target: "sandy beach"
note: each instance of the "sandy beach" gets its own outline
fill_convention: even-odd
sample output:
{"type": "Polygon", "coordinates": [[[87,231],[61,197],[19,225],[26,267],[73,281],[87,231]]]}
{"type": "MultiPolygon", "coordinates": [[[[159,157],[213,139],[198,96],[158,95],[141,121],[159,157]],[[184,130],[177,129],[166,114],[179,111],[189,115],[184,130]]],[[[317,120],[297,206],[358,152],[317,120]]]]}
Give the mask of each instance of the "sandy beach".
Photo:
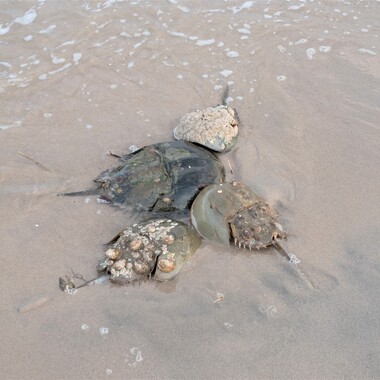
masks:
{"type": "Polygon", "coordinates": [[[7,379],[380,379],[380,174],[380,126],[379,1],[128,1],[2,1],[0,11],[0,219],[2,268],[0,306],[1,328],[0,378],[7,379]],[[59,290],[58,277],[75,272],[88,279],[96,277],[96,265],[104,256],[104,244],[124,228],[139,219],[141,215],[98,203],[95,196],[62,198],[56,194],[89,188],[99,173],[118,162],[108,153],[127,154],[132,147],[173,140],[172,131],[183,114],[218,104],[226,84],[230,89],[228,105],[238,111],[240,119],[238,144],[221,158],[229,170],[227,179],[244,182],[277,210],[288,237],[283,247],[301,262],[294,266],[272,248],[251,253],[231,246],[230,250],[204,242],[175,280],[163,283],[147,281],[139,285],[117,286],[107,281],[78,290],[73,296],[59,290]]]}

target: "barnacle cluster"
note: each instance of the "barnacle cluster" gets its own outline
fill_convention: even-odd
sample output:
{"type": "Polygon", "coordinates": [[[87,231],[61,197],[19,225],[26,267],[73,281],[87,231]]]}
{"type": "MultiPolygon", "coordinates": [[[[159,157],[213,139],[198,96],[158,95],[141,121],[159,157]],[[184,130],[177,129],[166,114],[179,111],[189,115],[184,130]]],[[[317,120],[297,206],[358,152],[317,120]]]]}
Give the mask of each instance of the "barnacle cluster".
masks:
{"type": "Polygon", "coordinates": [[[98,264],[98,271],[106,271],[110,273],[110,280],[119,283],[128,283],[151,278],[162,281],[171,279],[175,277],[183,265],[194,253],[200,244],[200,240],[195,231],[184,223],[166,218],[159,219],[150,219],[144,222],[137,223],[127,228],[121,232],[113,239],[112,244],[105,253],[106,258],[98,264]]]}

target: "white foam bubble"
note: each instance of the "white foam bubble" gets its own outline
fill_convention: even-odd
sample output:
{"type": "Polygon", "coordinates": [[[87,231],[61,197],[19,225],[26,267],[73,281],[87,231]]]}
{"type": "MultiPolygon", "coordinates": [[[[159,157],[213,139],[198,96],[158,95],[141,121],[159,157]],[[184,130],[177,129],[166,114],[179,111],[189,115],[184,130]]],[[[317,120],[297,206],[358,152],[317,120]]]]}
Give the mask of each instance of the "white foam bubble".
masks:
{"type": "Polygon", "coordinates": [[[105,327],[101,327],[100,329],[99,327],[99,331],[100,335],[104,336],[105,335],[109,334],[109,328],[105,327]]]}
{"type": "Polygon", "coordinates": [[[280,45],[278,45],[278,48],[281,53],[282,53],[286,52],[286,48],[280,45]]]}
{"type": "Polygon", "coordinates": [[[360,51],[358,52],[365,54],[372,55],[370,56],[375,56],[376,54],[377,53],[373,51],[368,49],[363,48],[361,48],[357,50],[360,51]]]}
{"type": "Polygon", "coordinates": [[[116,1],[117,0],[107,0],[102,4],[102,8],[104,8],[104,9],[112,6],[116,1]]]}
{"type": "Polygon", "coordinates": [[[4,35],[4,34],[8,33],[8,32],[10,29],[11,24],[8,25],[3,27],[3,24],[0,24],[0,35],[4,35]]]}
{"type": "Polygon", "coordinates": [[[309,40],[305,39],[301,39],[297,41],[296,40],[295,45],[307,43],[306,42],[309,40]]]}
{"type": "Polygon", "coordinates": [[[300,3],[302,4],[290,6],[289,5],[288,10],[292,10],[296,11],[300,9],[305,6],[305,3],[300,3]]]}
{"type": "Polygon", "coordinates": [[[206,46],[214,44],[216,42],[215,39],[209,39],[205,40],[198,40],[196,43],[197,46],[206,46]]]}
{"type": "Polygon", "coordinates": [[[138,363],[144,360],[143,359],[143,358],[141,350],[137,347],[133,347],[130,349],[130,353],[133,355],[135,355],[135,363],[132,363],[133,367],[134,366],[138,363]]]}
{"type": "Polygon", "coordinates": [[[190,11],[190,9],[186,7],[178,5],[177,8],[178,9],[184,13],[189,13],[190,11]]]}
{"type": "Polygon", "coordinates": [[[313,48],[308,48],[306,51],[307,58],[310,60],[312,60],[314,55],[316,52],[317,51],[313,48]]]}
{"type": "Polygon", "coordinates": [[[284,81],[288,78],[284,75],[280,75],[275,78],[279,81],[284,81]]]}
{"type": "Polygon", "coordinates": [[[58,69],[50,71],[49,72],[49,73],[47,74],[52,75],[56,73],[60,72],[68,68],[72,65],[71,63],[67,63],[58,69]]]}
{"type": "Polygon", "coordinates": [[[180,37],[187,37],[187,35],[181,32],[173,31],[168,31],[169,34],[173,36],[180,37]]]}
{"type": "Polygon", "coordinates": [[[235,14],[245,9],[247,9],[251,8],[254,4],[256,2],[252,1],[246,1],[240,6],[236,6],[229,8],[232,10],[233,14],[235,14]]]}
{"type": "Polygon", "coordinates": [[[65,62],[65,58],[60,58],[51,54],[52,62],[53,64],[57,64],[65,62]]]}
{"type": "Polygon", "coordinates": [[[68,45],[73,45],[75,41],[73,40],[69,40],[71,41],[67,41],[56,47],[57,49],[68,45]]]}
{"type": "Polygon", "coordinates": [[[226,54],[227,56],[232,58],[239,57],[239,53],[236,51],[230,51],[226,52],[226,54]]]}
{"type": "Polygon", "coordinates": [[[0,65],[7,67],[7,68],[11,68],[12,66],[10,63],[6,62],[0,62],[0,65]]]}
{"type": "Polygon", "coordinates": [[[73,53],[73,61],[75,65],[78,65],[79,63],[80,58],[81,60],[82,55],[81,53],[73,53]]]}
{"type": "Polygon", "coordinates": [[[331,46],[320,46],[319,49],[320,52],[325,53],[330,52],[331,50],[331,46]]]}
{"type": "Polygon", "coordinates": [[[238,31],[239,33],[244,34],[251,34],[250,30],[246,28],[239,28],[238,31]]]}
{"type": "Polygon", "coordinates": [[[83,330],[84,331],[89,329],[89,326],[86,324],[82,324],[81,326],[81,330],[83,330]]]}
{"type": "Polygon", "coordinates": [[[36,11],[32,8],[31,9],[27,11],[24,15],[15,19],[14,22],[22,25],[26,25],[30,24],[34,21],[37,16],[37,15],[36,11]]]}
{"type": "Polygon", "coordinates": [[[231,70],[225,69],[221,71],[220,72],[220,73],[222,76],[227,78],[228,77],[233,74],[233,71],[231,70]]]}
{"type": "Polygon", "coordinates": [[[50,25],[49,27],[45,29],[41,29],[39,32],[39,34],[47,34],[54,30],[56,27],[56,25],[50,25]]]}
{"type": "Polygon", "coordinates": [[[11,124],[5,125],[0,125],[0,130],[4,130],[16,127],[20,127],[22,124],[22,120],[17,120],[11,124]]]}
{"type": "Polygon", "coordinates": [[[289,263],[293,265],[297,265],[301,263],[301,260],[296,257],[297,256],[293,254],[289,254],[289,263]]]}
{"type": "Polygon", "coordinates": [[[33,38],[33,36],[32,35],[28,35],[24,37],[24,41],[26,41],[27,42],[32,40],[33,38]]]}

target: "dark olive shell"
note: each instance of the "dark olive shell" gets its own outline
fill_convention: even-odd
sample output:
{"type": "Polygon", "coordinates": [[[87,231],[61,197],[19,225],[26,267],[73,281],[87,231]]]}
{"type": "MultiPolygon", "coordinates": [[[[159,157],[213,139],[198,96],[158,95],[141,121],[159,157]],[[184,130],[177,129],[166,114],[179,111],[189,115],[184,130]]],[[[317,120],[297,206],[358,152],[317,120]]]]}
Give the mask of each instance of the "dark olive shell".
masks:
{"type": "Polygon", "coordinates": [[[116,205],[128,205],[140,210],[159,212],[181,211],[189,208],[194,198],[202,188],[210,184],[223,182],[225,174],[224,167],[216,155],[202,147],[186,141],[175,141],[146,146],[135,152],[121,157],[121,164],[117,167],[104,172],[94,180],[101,185],[99,198],[116,205]]]}

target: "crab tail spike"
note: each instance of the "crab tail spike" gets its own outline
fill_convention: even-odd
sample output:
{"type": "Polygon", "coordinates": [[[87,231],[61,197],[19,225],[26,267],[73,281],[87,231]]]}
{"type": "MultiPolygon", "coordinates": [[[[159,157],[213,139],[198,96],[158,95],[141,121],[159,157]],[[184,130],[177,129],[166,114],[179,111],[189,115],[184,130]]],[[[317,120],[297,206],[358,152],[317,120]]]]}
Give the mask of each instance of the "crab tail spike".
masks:
{"type": "Polygon", "coordinates": [[[83,287],[92,285],[96,283],[97,281],[106,276],[106,277],[110,277],[109,276],[108,274],[104,275],[105,274],[100,274],[100,275],[90,280],[85,282],[79,286],[75,286],[75,289],[78,289],[83,287]]]}
{"type": "Polygon", "coordinates": [[[222,96],[222,105],[227,106],[227,100],[229,96],[229,86],[227,85],[224,90],[222,96]]]}
{"type": "Polygon", "coordinates": [[[281,245],[277,240],[274,240],[273,243],[273,245],[280,254],[285,257],[289,260],[291,260],[290,256],[289,255],[284,249],[281,245]]]}
{"type": "Polygon", "coordinates": [[[94,195],[98,195],[99,193],[99,188],[95,188],[97,189],[89,189],[75,192],[61,193],[56,194],[59,196],[79,196],[94,195]]]}

